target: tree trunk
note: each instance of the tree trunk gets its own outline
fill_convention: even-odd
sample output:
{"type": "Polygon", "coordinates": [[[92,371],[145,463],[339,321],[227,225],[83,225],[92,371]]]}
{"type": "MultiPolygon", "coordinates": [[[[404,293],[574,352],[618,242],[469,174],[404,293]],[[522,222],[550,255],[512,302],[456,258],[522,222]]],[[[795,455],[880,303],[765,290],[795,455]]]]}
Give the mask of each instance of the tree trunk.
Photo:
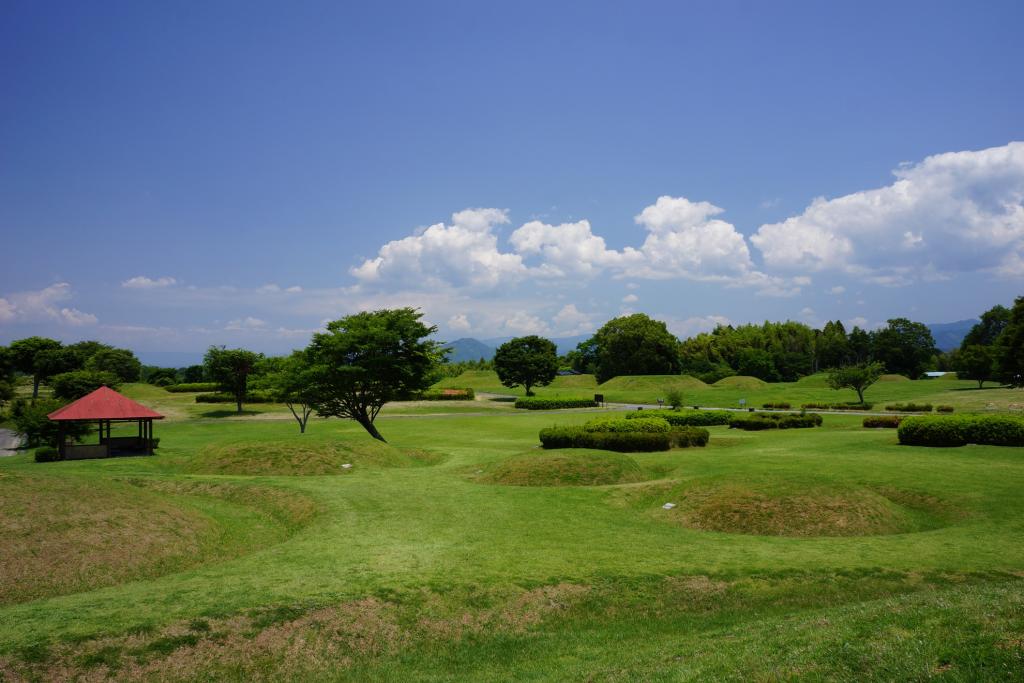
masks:
{"type": "Polygon", "coordinates": [[[523,386],[525,386],[525,395],[528,397],[534,396],[534,394],[531,390],[532,385],[529,383],[527,383],[523,386]]]}
{"type": "Polygon", "coordinates": [[[237,413],[242,413],[242,401],[240,398],[236,397],[236,401],[237,413]]]}
{"type": "Polygon", "coordinates": [[[357,420],[372,437],[382,442],[386,442],[386,441],[376,428],[372,421],[367,418],[357,419],[357,420]]]}
{"type": "Polygon", "coordinates": [[[857,388],[856,390],[858,395],[859,401],[859,403],[863,404],[864,403],[863,394],[863,389],[861,388],[857,388]]]}
{"type": "Polygon", "coordinates": [[[983,385],[985,380],[978,380],[979,388],[979,389],[983,389],[983,385]]]}
{"type": "Polygon", "coordinates": [[[37,375],[33,375],[33,391],[32,395],[33,403],[37,399],[40,383],[40,377],[37,375]]]}

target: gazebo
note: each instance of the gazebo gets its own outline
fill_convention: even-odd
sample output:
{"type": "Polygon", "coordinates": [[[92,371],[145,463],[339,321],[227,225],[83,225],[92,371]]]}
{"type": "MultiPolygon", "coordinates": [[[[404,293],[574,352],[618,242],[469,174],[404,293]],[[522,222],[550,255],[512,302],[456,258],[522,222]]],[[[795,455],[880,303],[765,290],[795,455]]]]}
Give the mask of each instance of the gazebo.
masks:
{"type": "Polygon", "coordinates": [[[49,420],[59,423],[59,448],[62,459],[101,458],[124,454],[153,454],[153,420],[163,419],[163,416],[103,385],[91,393],[49,414],[49,420]],[[99,428],[99,444],[75,445],[66,442],[65,424],[81,422],[97,423],[99,428]],[[111,425],[116,422],[138,422],[138,436],[111,437],[111,425]]]}

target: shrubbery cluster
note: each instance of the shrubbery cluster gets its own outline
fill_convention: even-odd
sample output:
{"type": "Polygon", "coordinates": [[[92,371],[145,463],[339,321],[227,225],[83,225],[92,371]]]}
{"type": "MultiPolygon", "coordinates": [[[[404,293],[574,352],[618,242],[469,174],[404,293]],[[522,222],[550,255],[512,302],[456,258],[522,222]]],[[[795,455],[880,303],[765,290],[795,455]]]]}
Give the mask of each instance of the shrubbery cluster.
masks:
{"type": "Polygon", "coordinates": [[[38,463],[47,462],[52,462],[61,460],[59,449],[51,446],[44,446],[37,449],[34,456],[34,460],[38,463]]]}
{"type": "Polygon", "coordinates": [[[898,437],[901,444],[940,447],[952,447],[970,444],[1005,446],[1024,446],[1024,419],[1018,417],[1001,415],[944,415],[940,416],[916,416],[903,419],[898,428],[898,437]]]}
{"type": "Polygon", "coordinates": [[[922,404],[910,403],[899,403],[895,404],[889,404],[885,406],[885,409],[889,411],[900,412],[932,412],[933,407],[932,404],[926,403],[922,404]]]}
{"type": "Polygon", "coordinates": [[[671,431],[672,427],[664,418],[647,416],[634,419],[627,419],[620,417],[607,416],[592,420],[583,426],[584,430],[588,432],[604,432],[627,433],[639,432],[650,433],[663,433],[671,431]]]}
{"type": "Polygon", "coordinates": [[[697,427],[682,427],[666,432],[599,432],[587,431],[584,427],[575,426],[571,427],[553,427],[541,430],[540,439],[544,448],[587,448],[625,452],[648,452],[669,450],[674,447],[701,447],[706,445],[710,436],[707,430],[697,427]]]}
{"type": "Polygon", "coordinates": [[[939,413],[953,413],[955,409],[954,406],[946,405],[939,405],[934,409],[939,413]]]}
{"type": "Polygon", "coordinates": [[[674,427],[683,426],[704,426],[727,425],[732,417],[731,413],[727,411],[715,411],[685,410],[681,411],[661,410],[654,410],[650,411],[638,411],[626,413],[626,419],[635,419],[655,417],[661,418],[674,427]]]}
{"type": "Polygon", "coordinates": [[[806,410],[823,410],[838,411],[847,410],[856,411],[871,410],[874,404],[865,402],[866,403],[806,403],[801,405],[801,409],[806,410]]]}
{"type": "Polygon", "coordinates": [[[865,417],[863,421],[863,427],[868,428],[897,428],[904,418],[896,415],[886,415],[884,416],[873,416],[865,417]]]}
{"type": "MultiPolygon", "coordinates": [[[[222,393],[210,393],[198,394],[195,398],[195,403],[236,403],[236,398],[233,394],[220,392],[222,393]]],[[[275,403],[274,398],[268,393],[255,391],[247,393],[244,403],[275,403]]]]}
{"type": "Polygon", "coordinates": [[[787,402],[774,402],[770,403],[764,403],[761,408],[768,409],[787,410],[791,409],[791,404],[787,402]]]}
{"type": "Polygon", "coordinates": [[[215,382],[196,382],[192,383],[182,383],[169,385],[164,387],[166,391],[174,393],[207,392],[215,392],[220,386],[215,382]]]}
{"type": "Polygon", "coordinates": [[[528,397],[516,398],[515,408],[531,410],[549,410],[556,409],[597,407],[597,402],[587,399],[571,399],[528,397]]]}
{"type": "Polygon", "coordinates": [[[475,399],[475,391],[471,388],[446,388],[442,389],[431,389],[411,395],[412,400],[437,401],[459,401],[464,400],[471,401],[475,399]]]}
{"type": "Polygon", "coordinates": [[[823,420],[821,416],[815,413],[754,413],[733,417],[729,422],[729,429],[740,429],[750,431],[756,431],[770,429],[808,428],[820,426],[823,420]]]}

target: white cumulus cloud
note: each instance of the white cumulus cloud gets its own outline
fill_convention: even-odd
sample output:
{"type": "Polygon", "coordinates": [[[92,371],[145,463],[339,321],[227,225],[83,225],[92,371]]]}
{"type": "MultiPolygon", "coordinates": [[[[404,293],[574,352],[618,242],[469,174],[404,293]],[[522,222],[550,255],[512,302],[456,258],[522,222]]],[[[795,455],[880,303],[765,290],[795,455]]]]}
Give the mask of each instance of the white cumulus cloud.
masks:
{"type": "Polygon", "coordinates": [[[956,272],[987,271],[1011,277],[1024,276],[1020,266],[1024,249],[1024,142],[1014,142],[1003,146],[977,151],[954,152],[930,156],[919,163],[902,165],[893,172],[897,180],[888,186],[831,199],[816,198],[803,213],[779,223],[762,225],[751,239],[769,267],[790,270],[838,270],[860,275],[872,275],[876,284],[901,285],[920,279],[940,279],[956,272]]]}
{"type": "Polygon", "coordinates": [[[59,305],[73,297],[71,285],[65,282],[60,282],[39,290],[33,290],[8,294],[0,299],[0,322],[15,323],[28,323],[55,322],[62,325],[77,326],[95,325],[98,321],[97,316],[69,307],[59,305]]]}

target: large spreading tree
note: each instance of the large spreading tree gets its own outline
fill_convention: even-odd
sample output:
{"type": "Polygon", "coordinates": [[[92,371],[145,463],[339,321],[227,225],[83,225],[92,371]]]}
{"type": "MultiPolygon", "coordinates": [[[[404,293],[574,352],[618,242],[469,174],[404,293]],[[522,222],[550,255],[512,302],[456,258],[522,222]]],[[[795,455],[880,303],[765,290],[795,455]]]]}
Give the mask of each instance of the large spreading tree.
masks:
{"type": "Polygon", "coordinates": [[[204,366],[206,374],[217,383],[222,391],[229,393],[234,397],[238,413],[242,413],[242,406],[247,394],[249,376],[253,373],[263,355],[244,349],[227,349],[222,346],[211,346],[204,357],[204,366]]]}
{"type": "Polygon", "coordinates": [[[1016,298],[1010,313],[1010,317],[1008,322],[998,338],[996,346],[998,368],[1000,380],[1015,387],[1024,386],[1024,296],[1016,298]]]}
{"type": "Polygon", "coordinates": [[[275,400],[286,405],[299,425],[300,433],[304,434],[309,419],[314,409],[313,404],[316,396],[313,369],[311,365],[308,351],[296,351],[288,357],[268,359],[267,367],[262,382],[275,400]]]}
{"type": "Polygon", "coordinates": [[[532,386],[545,386],[551,383],[557,375],[558,367],[557,349],[553,341],[534,335],[513,339],[501,345],[496,351],[493,362],[498,378],[504,386],[511,388],[522,385],[527,396],[533,396],[532,386]]]}
{"type": "Polygon", "coordinates": [[[914,380],[920,377],[936,352],[934,338],[926,325],[903,318],[895,318],[887,321],[887,326],[877,331],[872,337],[872,355],[874,360],[882,361],[889,373],[902,374],[914,380]]]}
{"type": "Polygon", "coordinates": [[[979,389],[983,388],[984,382],[994,379],[998,373],[996,362],[996,354],[993,347],[975,344],[966,346],[957,351],[953,360],[958,379],[973,380],[978,382],[979,389]]]}
{"type": "Polygon", "coordinates": [[[347,418],[356,421],[375,439],[386,441],[374,425],[374,420],[385,403],[404,398],[415,392],[428,388],[432,370],[442,359],[444,352],[439,342],[428,339],[438,328],[422,323],[422,313],[410,307],[359,313],[328,323],[326,332],[315,334],[307,351],[310,365],[311,403],[319,415],[347,418]]]}
{"type": "Polygon", "coordinates": [[[680,367],[677,338],[668,331],[665,323],[651,319],[647,315],[638,313],[613,319],[600,328],[593,337],[593,344],[596,349],[596,377],[599,384],[614,377],[624,375],[645,375],[678,374],[680,367]]]}
{"type": "Polygon", "coordinates": [[[62,345],[58,340],[35,336],[12,342],[7,349],[13,369],[33,377],[33,388],[32,399],[37,398],[40,383],[45,379],[46,368],[37,368],[36,362],[38,357],[45,352],[60,349],[62,345]]]}

